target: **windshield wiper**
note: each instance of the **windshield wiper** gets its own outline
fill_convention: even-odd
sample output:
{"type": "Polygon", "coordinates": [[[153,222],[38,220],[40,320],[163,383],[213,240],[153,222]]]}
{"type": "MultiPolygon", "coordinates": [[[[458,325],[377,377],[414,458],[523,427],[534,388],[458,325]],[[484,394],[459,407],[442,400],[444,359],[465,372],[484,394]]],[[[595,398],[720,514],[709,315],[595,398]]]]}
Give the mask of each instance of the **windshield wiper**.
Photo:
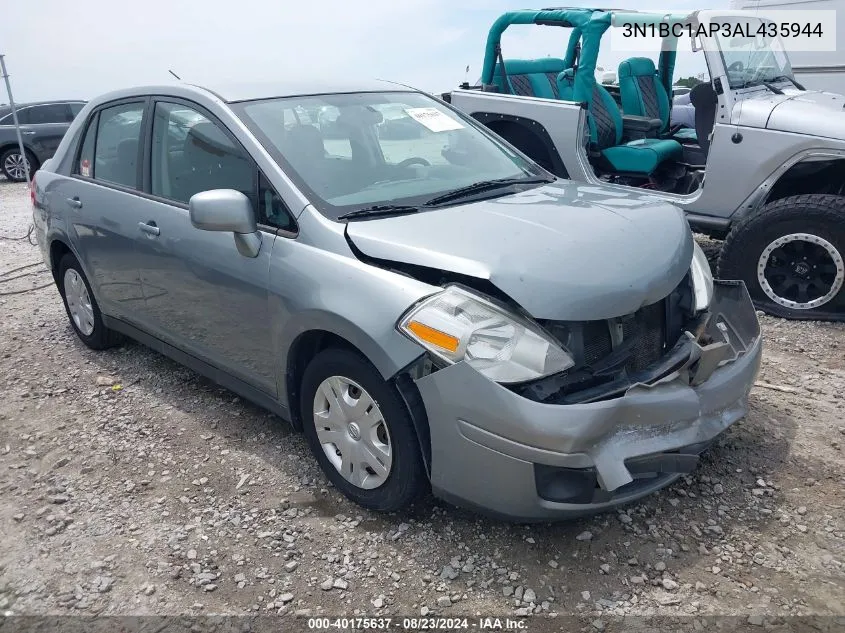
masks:
{"type": "Polygon", "coordinates": [[[800,90],[805,91],[805,87],[794,79],[794,78],[787,75],[783,75],[770,79],[771,82],[788,81],[794,85],[794,86],[800,90]]]}
{"type": "Polygon", "coordinates": [[[426,202],[423,206],[434,206],[454,201],[478,193],[486,191],[509,187],[522,184],[544,184],[554,182],[554,179],[550,179],[545,177],[536,177],[532,178],[507,178],[490,180],[477,182],[467,186],[459,188],[431,199],[426,202]]]}
{"type": "Polygon", "coordinates": [[[420,207],[408,205],[393,205],[385,204],[383,205],[376,205],[345,213],[338,216],[338,220],[358,219],[391,215],[399,215],[416,213],[420,211],[420,207]]]}
{"type": "Polygon", "coordinates": [[[768,81],[766,81],[759,79],[754,79],[744,82],[739,88],[742,89],[761,85],[765,87],[775,94],[783,94],[783,91],[778,88],[768,81]]]}

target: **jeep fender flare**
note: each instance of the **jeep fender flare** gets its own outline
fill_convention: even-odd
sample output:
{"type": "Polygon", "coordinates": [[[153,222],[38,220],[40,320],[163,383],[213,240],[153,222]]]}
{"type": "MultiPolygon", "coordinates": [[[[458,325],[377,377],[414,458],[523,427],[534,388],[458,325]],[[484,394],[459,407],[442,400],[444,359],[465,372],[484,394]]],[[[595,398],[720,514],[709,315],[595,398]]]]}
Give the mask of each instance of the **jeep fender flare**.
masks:
{"type": "MultiPolygon", "coordinates": [[[[776,169],[744,200],[731,217],[732,224],[757,211],[773,200],[772,193],[778,184],[794,168],[801,163],[818,162],[845,161],[845,150],[825,149],[818,148],[800,151],[792,156],[776,169]]],[[[802,191],[797,193],[822,193],[813,191],[802,191]]]]}
{"type": "Polygon", "coordinates": [[[569,173],[550,135],[544,126],[533,119],[511,115],[486,112],[475,112],[470,115],[486,127],[503,138],[517,150],[555,175],[561,178],[569,178],[569,173]]]}

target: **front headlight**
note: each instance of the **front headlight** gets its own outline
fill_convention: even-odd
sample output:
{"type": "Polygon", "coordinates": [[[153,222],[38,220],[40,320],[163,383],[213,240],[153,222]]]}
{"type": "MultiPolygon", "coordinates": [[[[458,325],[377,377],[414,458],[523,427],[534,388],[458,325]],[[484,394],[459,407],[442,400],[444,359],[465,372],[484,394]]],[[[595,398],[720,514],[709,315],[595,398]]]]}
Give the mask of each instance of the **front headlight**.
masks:
{"type": "Polygon", "coordinates": [[[697,242],[694,242],[694,252],[690,271],[692,279],[695,302],[695,311],[697,312],[708,308],[713,297],[714,285],[711,270],[705,254],[697,242]]]}
{"type": "Polygon", "coordinates": [[[451,364],[464,361],[491,380],[500,383],[515,383],[539,378],[566,370],[574,365],[573,357],[538,327],[529,321],[506,311],[478,296],[456,287],[449,287],[413,307],[399,320],[398,329],[439,358],[451,364]]]}

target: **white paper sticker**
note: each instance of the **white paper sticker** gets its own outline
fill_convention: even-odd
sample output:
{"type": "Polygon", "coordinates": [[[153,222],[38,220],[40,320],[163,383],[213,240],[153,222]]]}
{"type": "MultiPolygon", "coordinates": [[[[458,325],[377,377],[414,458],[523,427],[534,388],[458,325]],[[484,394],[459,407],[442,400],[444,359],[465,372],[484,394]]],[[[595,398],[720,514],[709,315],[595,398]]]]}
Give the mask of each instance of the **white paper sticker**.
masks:
{"type": "Polygon", "coordinates": [[[457,130],[465,128],[462,124],[436,108],[429,107],[427,108],[414,108],[406,109],[405,112],[412,118],[433,132],[440,132],[457,130]]]}

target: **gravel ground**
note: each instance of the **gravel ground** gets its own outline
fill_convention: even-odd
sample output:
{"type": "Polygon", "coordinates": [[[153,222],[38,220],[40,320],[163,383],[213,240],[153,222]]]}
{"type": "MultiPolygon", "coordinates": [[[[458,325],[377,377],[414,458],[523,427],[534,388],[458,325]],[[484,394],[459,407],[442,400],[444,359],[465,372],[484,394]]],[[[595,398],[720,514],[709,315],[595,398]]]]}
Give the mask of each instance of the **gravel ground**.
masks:
{"type": "MultiPolygon", "coordinates": [[[[733,427],[706,456],[697,472],[643,502],[612,513],[570,523],[526,526],[499,523],[426,499],[407,514],[372,515],[344,499],[320,473],[301,436],[291,433],[286,423],[140,345],[130,343],[104,353],[90,352],[73,335],[54,285],[13,296],[5,293],[43,285],[51,279],[40,266],[9,274],[8,270],[39,261],[38,251],[26,241],[0,240],[0,525],[0,612],[19,614],[113,614],[292,613],[316,615],[534,615],[575,616],[586,630],[601,630],[618,615],[736,615],[751,626],[794,615],[845,615],[845,467],[841,448],[845,440],[845,326],[764,318],[765,358],[748,417],[733,427]]],[[[25,235],[31,214],[26,186],[0,181],[0,237],[25,235]]]]}

